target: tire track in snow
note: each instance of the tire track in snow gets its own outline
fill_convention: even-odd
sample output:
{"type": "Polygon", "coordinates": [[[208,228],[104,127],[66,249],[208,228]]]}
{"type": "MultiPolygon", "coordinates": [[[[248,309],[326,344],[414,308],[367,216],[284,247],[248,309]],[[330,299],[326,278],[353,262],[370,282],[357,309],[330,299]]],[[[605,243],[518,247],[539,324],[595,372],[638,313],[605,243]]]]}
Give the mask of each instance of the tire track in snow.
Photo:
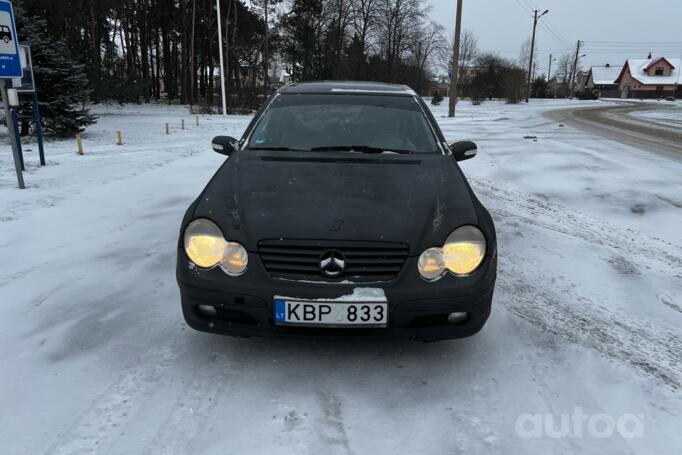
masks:
{"type": "Polygon", "coordinates": [[[193,372],[189,380],[179,391],[181,395],[176,397],[172,410],[158,424],[158,430],[148,441],[149,445],[143,453],[151,455],[162,454],[167,455],[191,453],[207,441],[195,444],[195,440],[202,432],[211,431],[211,416],[214,409],[219,403],[221,398],[234,391],[234,382],[230,380],[232,366],[229,361],[214,352],[210,357],[214,363],[208,367],[201,364],[203,357],[199,357],[198,364],[186,369],[193,372]],[[219,368],[212,368],[220,363],[219,368]]]}
{"type": "MultiPolygon", "coordinates": [[[[550,276],[551,271],[543,270],[543,278],[540,282],[534,273],[529,275],[529,270],[542,270],[542,263],[506,247],[503,240],[500,244],[500,266],[496,300],[511,309],[514,314],[549,332],[593,349],[611,358],[626,364],[643,373],[654,377],[675,389],[682,387],[682,338],[667,328],[633,316],[619,308],[605,307],[600,301],[582,293],[580,286],[560,276],[550,276]]],[[[514,234],[508,231],[510,221],[572,237],[610,251],[612,257],[620,258],[630,264],[638,262],[627,258],[646,257],[649,264],[664,275],[682,276],[682,248],[669,242],[612,226],[561,206],[534,198],[524,194],[495,187],[488,181],[470,179],[477,193],[485,198],[502,236],[514,234]]]]}
{"type": "Polygon", "coordinates": [[[521,222],[573,237],[581,240],[617,251],[619,257],[634,256],[643,256],[665,267],[661,270],[668,271],[672,268],[678,273],[682,273],[682,247],[671,242],[655,237],[649,237],[630,229],[624,230],[565,207],[521,193],[502,189],[487,181],[469,178],[477,194],[482,194],[491,199],[497,216],[513,218],[521,222]],[[504,208],[508,204],[525,213],[511,212],[504,208]],[[503,207],[498,203],[503,202],[503,207]]]}
{"type": "Polygon", "coordinates": [[[79,415],[65,433],[60,435],[57,440],[45,452],[49,454],[66,455],[81,453],[97,453],[107,447],[111,447],[114,440],[118,438],[129,418],[134,416],[141,406],[146,393],[145,386],[155,387],[158,380],[163,377],[165,370],[171,367],[182,351],[180,346],[166,346],[151,349],[141,356],[136,366],[128,370],[114,381],[98,398],[92,401],[91,406],[79,415]]]}
{"type": "Polygon", "coordinates": [[[320,438],[321,446],[330,449],[334,447],[339,450],[331,450],[332,453],[352,453],[350,446],[343,415],[343,401],[335,394],[331,392],[318,391],[318,397],[322,408],[323,414],[321,421],[321,427],[317,432],[320,438]]]}

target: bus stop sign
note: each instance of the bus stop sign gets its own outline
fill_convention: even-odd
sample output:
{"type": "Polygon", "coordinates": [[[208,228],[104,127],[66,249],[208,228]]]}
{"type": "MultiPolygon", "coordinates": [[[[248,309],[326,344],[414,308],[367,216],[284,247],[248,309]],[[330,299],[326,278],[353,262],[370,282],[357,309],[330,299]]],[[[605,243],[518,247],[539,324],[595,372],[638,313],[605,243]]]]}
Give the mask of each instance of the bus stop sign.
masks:
{"type": "Polygon", "coordinates": [[[0,0],[0,78],[21,78],[23,74],[19,53],[19,49],[12,6],[10,2],[6,0],[0,0]]]}

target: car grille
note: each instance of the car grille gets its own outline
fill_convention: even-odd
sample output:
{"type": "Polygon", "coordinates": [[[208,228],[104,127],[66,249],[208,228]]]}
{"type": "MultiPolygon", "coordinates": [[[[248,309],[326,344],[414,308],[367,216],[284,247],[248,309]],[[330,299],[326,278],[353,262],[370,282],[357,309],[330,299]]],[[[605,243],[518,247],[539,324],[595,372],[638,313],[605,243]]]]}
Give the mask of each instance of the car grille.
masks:
{"type": "Polygon", "coordinates": [[[407,245],[398,243],[378,242],[343,241],[289,240],[263,240],[258,243],[258,252],[265,268],[272,277],[286,279],[334,282],[349,280],[356,282],[373,282],[390,281],[396,277],[406,261],[409,249],[407,245]],[[326,251],[334,250],[342,254],[345,259],[345,269],[339,276],[331,278],[322,273],[319,265],[321,257],[326,251]]]}

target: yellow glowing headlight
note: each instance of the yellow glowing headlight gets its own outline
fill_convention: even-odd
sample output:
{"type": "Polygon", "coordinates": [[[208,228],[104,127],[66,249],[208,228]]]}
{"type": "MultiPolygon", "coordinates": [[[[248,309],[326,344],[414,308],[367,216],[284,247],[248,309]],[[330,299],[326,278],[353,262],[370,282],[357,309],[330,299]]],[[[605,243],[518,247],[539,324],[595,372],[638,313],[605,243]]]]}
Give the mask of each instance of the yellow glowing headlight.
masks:
{"type": "Polygon", "coordinates": [[[418,270],[422,277],[429,281],[434,280],[442,276],[445,271],[445,267],[443,251],[441,248],[430,248],[423,252],[418,261],[418,270]]]}
{"type": "Polygon", "coordinates": [[[248,264],[248,255],[246,250],[241,244],[234,242],[226,242],[226,247],[221,266],[224,271],[230,275],[236,276],[241,274],[245,271],[248,264]]]}
{"type": "Polygon", "coordinates": [[[486,239],[482,232],[477,228],[473,226],[463,226],[452,233],[448,238],[443,248],[444,263],[446,268],[456,275],[466,275],[471,273],[477,269],[483,261],[486,251],[486,239]]]}
{"type": "Polygon", "coordinates": [[[184,245],[186,254],[193,263],[202,268],[210,269],[219,264],[224,271],[230,275],[239,275],[244,272],[248,264],[248,255],[244,247],[238,243],[225,241],[221,231],[212,221],[205,219],[198,219],[191,222],[187,227],[184,234],[184,245]]]}
{"type": "Polygon", "coordinates": [[[198,219],[191,222],[186,229],[184,235],[184,244],[187,255],[192,262],[198,266],[204,268],[212,268],[221,262],[225,252],[225,245],[226,243],[220,230],[213,222],[205,219],[198,219]]]}

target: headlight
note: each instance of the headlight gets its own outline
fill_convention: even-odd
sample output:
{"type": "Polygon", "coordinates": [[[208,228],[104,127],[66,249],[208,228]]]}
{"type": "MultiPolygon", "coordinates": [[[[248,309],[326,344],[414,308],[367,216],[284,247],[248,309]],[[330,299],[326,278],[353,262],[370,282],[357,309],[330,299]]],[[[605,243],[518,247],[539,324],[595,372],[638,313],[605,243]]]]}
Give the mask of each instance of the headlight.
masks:
{"type": "Polygon", "coordinates": [[[444,246],[440,248],[436,247],[430,248],[423,252],[418,261],[418,270],[422,277],[430,281],[440,278],[447,269],[455,275],[467,275],[475,271],[483,261],[487,248],[485,236],[476,226],[464,226],[454,231],[447,239],[444,246]]]}
{"type": "Polygon", "coordinates": [[[442,248],[430,248],[423,252],[418,261],[418,269],[423,278],[430,281],[434,280],[442,276],[445,270],[444,257],[442,248]]]}
{"type": "Polygon", "coordinates": [[[212,268],[222,261],[225,251],[225,245],[226,243],[220,230],[213,222],[205,219],[198,219],[191,222],[185,230],[184,237],[184,244],[187,255],[197,266],[204,268],[212,268]]]}
{"type": "Polygon", "coordinates": [[[248,263],[248,255],[246,249],[241,244],[234,242],[226,242],[226,249],[222,260],[221,267],[227,274],[234,276],[241,275],[246,270],[248,263]]]}
{"type": "Polygon", "coordinates": [[[477,227],[471,226],[464,226],[451,233],[443,247],[445,267],[453,273],[457,275],[466,275],[471,273],[479,267],[485,257],[486,249],[486,240],[484,235],[477,227]]]}
{"type": "Polygon", "coordinates": [[[212,221],[205,219],[198,219],[191,222],[184,231],[184,243],[185,251],[190,260],[199,267],[208,269],[220,264],[222,269],[231,276],[239,275],[244,272],[248,264],[248,255],[244,247],[238,243],[226,241],[220,229],[212,221]]]}

